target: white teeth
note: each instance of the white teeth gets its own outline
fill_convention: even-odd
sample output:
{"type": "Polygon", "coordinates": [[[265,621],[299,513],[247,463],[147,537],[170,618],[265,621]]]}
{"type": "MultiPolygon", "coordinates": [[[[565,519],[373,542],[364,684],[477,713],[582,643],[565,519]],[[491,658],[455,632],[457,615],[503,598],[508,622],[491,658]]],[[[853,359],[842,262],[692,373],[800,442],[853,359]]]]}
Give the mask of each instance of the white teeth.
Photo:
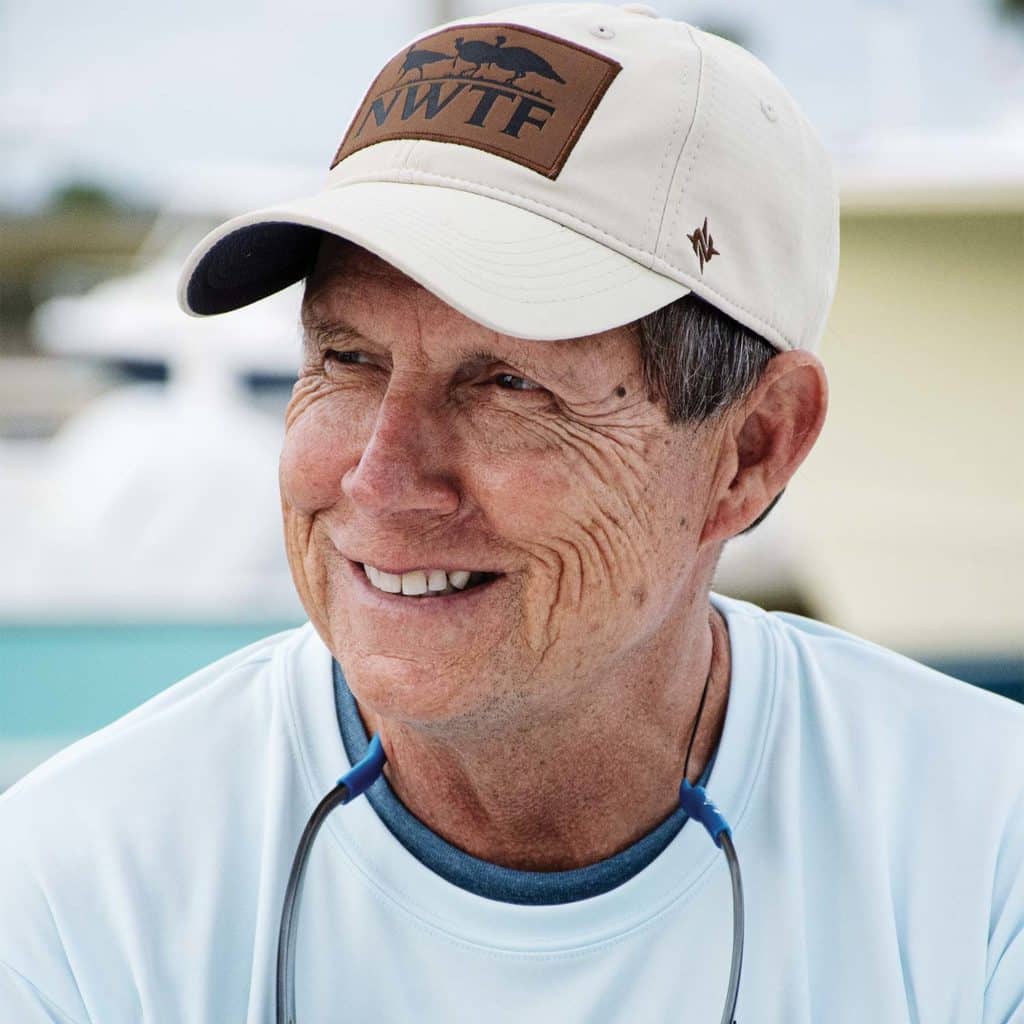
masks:
{"type": "Polygon", "coordinates": [[[386,592],[396,594],[401,592],[401,578],[399,575],[377,570],[378,579],[376,585],[380,589],[386,592]]]}
{"type": "Polygon", "coordinates": [[[449,572],[439,569],[415,570],[401,574],[388,573],[364,563],[364,572],[372,584],[379,589],[389,593],[413,596],[451,594],[466,588],[472,575],[470,570],[458,570],[449,572]]]}
{"type": "Polygon", "coordinates": [[[426,592],[427,588],[427,578],[426,574],[422,569],[401,574],[401,592],[405,595],[413,596],[420,595],[426,592]]]}

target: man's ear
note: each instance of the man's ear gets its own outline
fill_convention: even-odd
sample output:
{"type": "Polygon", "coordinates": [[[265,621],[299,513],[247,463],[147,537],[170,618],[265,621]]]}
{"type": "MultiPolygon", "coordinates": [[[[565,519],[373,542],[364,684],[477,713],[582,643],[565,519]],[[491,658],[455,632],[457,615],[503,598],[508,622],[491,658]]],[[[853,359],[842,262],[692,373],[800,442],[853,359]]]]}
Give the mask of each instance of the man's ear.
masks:
{"type": "Polygon", "coordinates": [[[720,437],[719,460],[712,491],[709,495],[709,513],[702,532],[701,544],[721,542],[733,537],[755,521],[787,484],[814,444],[823,426],[828,406],[828,387],[823,364],[814,354],[800,350],[777,353],[767,364],[761,378],[746,398],[730,413],[726,413],[726,426],[720,437]]]}

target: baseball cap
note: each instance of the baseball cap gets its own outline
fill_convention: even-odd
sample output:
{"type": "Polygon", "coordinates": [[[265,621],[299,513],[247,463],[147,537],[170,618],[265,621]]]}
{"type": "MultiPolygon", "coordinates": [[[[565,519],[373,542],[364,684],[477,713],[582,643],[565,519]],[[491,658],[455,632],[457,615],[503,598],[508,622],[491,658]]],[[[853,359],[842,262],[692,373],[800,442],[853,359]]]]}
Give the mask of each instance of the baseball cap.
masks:
{"type": "Polygon", "coordinates": [[[456,20],[415,37],[385,64],[350,120],[320,192],[235,217],[208,234],[190,254],[180,278],[179,301],[184,311],[201,317],[247,305],[308,275],[324,231],[350,240],[387,261],[466,316],[500,333],[527,339],[552,340],[584,336],[629,323],[692,291],[781,349],[817,349],[834,293],[838,264],[838,199],[831,162],[809,122],[774,75],[745,49],[640,4],[532,4],[456,20]]]}

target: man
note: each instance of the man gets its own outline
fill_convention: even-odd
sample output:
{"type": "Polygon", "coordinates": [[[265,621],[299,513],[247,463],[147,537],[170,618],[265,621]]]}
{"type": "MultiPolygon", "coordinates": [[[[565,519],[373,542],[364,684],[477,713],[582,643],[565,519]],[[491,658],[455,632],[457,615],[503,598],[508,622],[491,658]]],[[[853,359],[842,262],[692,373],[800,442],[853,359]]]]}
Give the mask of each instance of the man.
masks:
{"type": "Polygon", "coordinates": [[[294,977],[299,1021],[719,1021],[729,977],[733,934],[730,871],[718,848],[678,804],[681,780],[702,783],[727,820],[742,869],[746,922],[737,1022],[1024,1022],[1024,715],[1019,708],[836,629],[709,592],[721,545],[762,519],[818,438],[827,407],[825,373],[816,355],[837,273],[837,205],[828,158],[778,81],[743,50],[637,5],[531,6],[458,22],[417,39],[388,62],[350,122],[324,193],[231,221],[200,244],[183,274],[182,303],[194,314],[224,312],[305,278],[303,364],[288,413],[280,477],[288,559],[311,624],[247,648],[203,670],[42,766],[0,800],[0,1006],[9,1021],[266,1021],[274,1016],[279,923],[296,844],[315,806],[378,737],[387,763],[366,797],[332,813],[309,855],[294,977]]]}

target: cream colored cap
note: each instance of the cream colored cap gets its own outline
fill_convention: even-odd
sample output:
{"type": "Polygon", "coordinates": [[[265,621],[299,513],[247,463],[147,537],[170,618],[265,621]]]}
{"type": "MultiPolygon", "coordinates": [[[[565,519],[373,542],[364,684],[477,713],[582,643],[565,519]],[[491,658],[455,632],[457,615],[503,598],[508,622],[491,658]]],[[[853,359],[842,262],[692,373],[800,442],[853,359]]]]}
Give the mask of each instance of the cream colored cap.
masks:
{"type": "Polygon", "coordinates": [[[838,202],[832,167],[823,145],[789,94],[763,64],[742,48],[681,22],[659,18],[645,5],[586,4],[526,5],[452,23],[417,37],[385,64],[352,118],[321,192],[234,218],[212,232],[192,252],[182,272],[178,301],[192,315],[220,313],[248,304],[303,278],[311,268],[322,231],[345,237],[372,251],[479,323],[513,337],[550,340],[582,336],[628,323],[692,291],[782,349],[816,349],[833,299],[838,265],[838,202]]]}

